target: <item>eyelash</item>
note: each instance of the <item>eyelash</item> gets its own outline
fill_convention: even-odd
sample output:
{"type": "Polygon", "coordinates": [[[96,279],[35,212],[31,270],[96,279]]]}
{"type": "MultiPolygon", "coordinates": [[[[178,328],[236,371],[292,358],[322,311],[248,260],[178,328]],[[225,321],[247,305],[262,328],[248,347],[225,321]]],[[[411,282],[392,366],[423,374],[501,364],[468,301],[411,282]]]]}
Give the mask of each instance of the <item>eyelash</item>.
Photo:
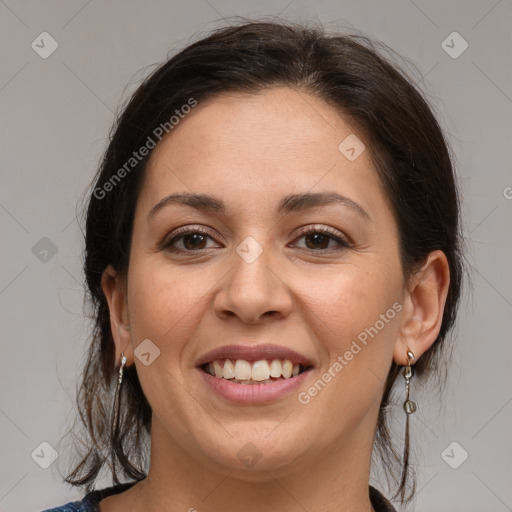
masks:
{"type": "MultiPolygon", "coordinates": [[[[312,249],[302,248],[300,249],[314,253],[322,253],[334,251],[339,251],[350,247],[352,245],[345,239],[339,236],[339,232],[327,227],[309,227],[300,230],[295,240],[311,234],[318,234],[325,235],[339,244],[337,248],[322,249],[318,250],[312,249]]],[[[196,228],[192,229],[188,228],[184,228],[173,233],[172,237],[160,244],[160,249],[173,253],[187,253],[191,254],[196,253],[201,253],[209,250],[207,249],[189,250],[177,249],[171,245],[186,236],[196,234],[203,235],[213,239],[215,238],[210,231],[200,228],[196,228]]]]}

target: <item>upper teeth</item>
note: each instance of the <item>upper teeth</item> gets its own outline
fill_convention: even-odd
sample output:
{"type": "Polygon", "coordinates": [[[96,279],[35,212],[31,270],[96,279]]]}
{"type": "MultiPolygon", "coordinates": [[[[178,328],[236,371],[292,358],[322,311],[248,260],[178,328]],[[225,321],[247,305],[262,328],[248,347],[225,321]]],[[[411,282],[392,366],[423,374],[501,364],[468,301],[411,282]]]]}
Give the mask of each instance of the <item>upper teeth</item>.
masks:
{"type": "Polygon", "coordinates": [[[245,360],[239,359],[234,362],[227,358],[222,365],[222,361],[216,360],[208,364],[206,370],[211,374],[219,378],[245,380],[263,381],[267,380],[271,377],[277,378],[281,377],[288,378],[299,374],[300,370],[300,364],[294,364],[289,360],[286,359],[282,361],[277,359],[271,361],[270,363],[266,360],[261,360],[251,363],[245,360]]]}

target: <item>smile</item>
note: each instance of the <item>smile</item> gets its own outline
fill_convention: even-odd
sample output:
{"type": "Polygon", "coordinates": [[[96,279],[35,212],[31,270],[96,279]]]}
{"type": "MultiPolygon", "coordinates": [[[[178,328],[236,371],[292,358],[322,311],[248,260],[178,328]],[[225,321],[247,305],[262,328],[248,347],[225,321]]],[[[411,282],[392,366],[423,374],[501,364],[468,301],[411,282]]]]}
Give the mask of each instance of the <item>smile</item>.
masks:
{"type": "Polygon", "coordinates": [[[228,359],[217,359],[202,366],[203,371],[217,378],[229,380],[234,383],[248,385],[263,384],[267,384],[277,380],[292,378],[302,373],[309,368],[299,363],[294,363],[288,359],[281,360],[279,359],[266,360],[264,359],[251,362],[241,359],[234,360],[228,359]]]}
{"type": "Polygon", "coordinates": [[[315,366],[313,359],[288,347],[274,344],[254,344],[228,345],[216,348],[199,357],[195,363],[203,382],[212,393],[221,399],[232,403],[249,405],[254,404],[268,404],[284,399],[289,396],[305,383],[315,366]]]}

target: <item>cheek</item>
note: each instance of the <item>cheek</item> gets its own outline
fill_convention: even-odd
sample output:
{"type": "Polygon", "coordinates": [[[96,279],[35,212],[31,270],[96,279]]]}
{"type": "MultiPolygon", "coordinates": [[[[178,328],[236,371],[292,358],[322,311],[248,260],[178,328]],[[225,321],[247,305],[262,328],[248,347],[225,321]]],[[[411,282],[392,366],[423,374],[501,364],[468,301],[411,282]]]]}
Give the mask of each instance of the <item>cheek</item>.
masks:
{"type": "MultiPolygon", "coordinates": [[[[392,357],[392,352],[399,326],[400,297],[397,282],[377,271],[364,272],[362,268],[354,266],[350,271],[347,267],[327,281],[316,278],[316,285],[309,289],[310,304],[314,311],[307,321],[314,326],[317,345],[324,355],[322,365],[314,379],[303,389],[298,397],[300,404],[304,404],[301,411],[308,418],[322,418],[326,426],[322,431],[323,440],[334,440],[345,436],[350,439],[369,415],[376,415],[392,357]]],[[[307,284],[306,278],[302,284],[307,284]]]]}
{"type": "Polygon", "coordinates": [[[377,265],[370,265],[367,272],[363,267],[354,265],[332,276],[327,285],[324,279],[318,279],[315,286],[311,287],[312,281],[304,280],[304,288],[310,290],[310,304],[314,313],[309,319],[315,327],[315,335],[320,350],[323,354],[322,368],[319,377],[328,381],[325,392],[320,392],[323,396],[317,403],[319,415],[324,405],[323,400],[331,404],[330,409],[333,418],[351,409],[354,413],[354,418],[361,418],[380,395],[391,363],[393,349],[399,332],[401,304],[400,286],[401,282],[395,272],[380,272],[377,265]]]}
{"type": "Polygon", "coordinates": [[[310,324],[315,326],[315,335],[318,345],[325,356],[317,378],[326,382],[325,386],[318,382],[311,388],[303,390],[311,399],[311,408],[306,410],[313,416],[318,415],[331,419],[334,425],[339,423],[341,417],[350,428],[355,428],[368,411],[377,407],[391,362],[393,347],[399,332],[401,311],[399,282],[377,271],[365,272],[359,267],[330,277],[327,287],[325,280],[319,280],[311,289],[311,279],[308,284],[310,292],[308,308],[312,308],[314,314],[309,317],[310,324]]]}
{"type": "Polygon", "coordinates": [[[128,285],[128,301],[133,340],[134,345],[138,345],[142,340],[148,338],[162,350],[177,349],[178,345],[171,341],[185,339],[197,320],[194,315],[198,315],[193,306],[198,300],[199,292],[194,285],[196,283],[185,280],[176,272],[170,272],[167,266],[149,261],[144,264],[136,262],[131,266],[128,285]]]}
{"type": "Polygon", "coordinates": [[[183,393],[184,385],[181,363],[183,359],[182,355],[188,340],[193,336],[201,317],[198,304],[201,291],[195,286],[196,282],[185,279],[177,271],[171,272],[169,266],[148,258],[135,258],[130,265],[128,284],[128,297],[132,342],[136,355],[137,346],[148,339],[156,346],[159,352],[153,363],[147,366],[136,357],[135,361],[139,380],[145,395],[156,415],[165,414],[165,424],[170,425],[176,432],[181,429],[180,420],[190,398],[187,393],[183,393]],[[161,408],[165,403],[165,411],[161,408]]]}
{"type": "MultiPolygon", "coordinates": [[[[313,278],[311,274],[306,274],[295,280],[296,284],[295,289],[296,293],[304,302],[303,314],[310,319],[305,321],[317,326],[318,338],[330,352],[344,351],[347,345],[366,329],[370,328],[378,322],[379,331],[389,331],[390,321],[382,328],[380,316],[385,314],[400,297],[398,281],[390,276],[395,274],[391,272],[379,272],[375,266],[369,265],[364,266],[348,264],[333,272],[322,274],[316,273],[313,278]]],[[[393,309],[385,319],[391,316],[395,317],[393,309]]]]}

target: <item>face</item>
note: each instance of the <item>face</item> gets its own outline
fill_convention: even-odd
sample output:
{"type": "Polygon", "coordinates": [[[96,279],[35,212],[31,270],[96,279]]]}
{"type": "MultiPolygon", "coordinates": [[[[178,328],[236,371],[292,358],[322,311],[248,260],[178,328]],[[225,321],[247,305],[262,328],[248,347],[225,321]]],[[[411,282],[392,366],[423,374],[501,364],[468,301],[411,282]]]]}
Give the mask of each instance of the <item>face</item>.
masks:
{"type": "Polygon", "coordinates": [[[387,197],[380,184],[367,149],[354,159],[360,146],[340,151],[340,143],[354,134],[364,144],[363,136],[330,106],[318,98],[286,88],[275,88],[253,95],[223,95],[198,106],[154,149],[136,208],[123,317],[129,325],[129,360],[136,365],[141,385],[153,411],[153,433],[164,451],[182,453],[207,466],[236,470],[254,479],[258,469],[285,473],[309,466],[329,454],[349,452],[371,444],[384,384],[403,326],[404,279],[399,257],[397,226],[387,197]],[[213,196],[214,201],[189,201],[183,200],[184,194],[213,196]],[[235,379],[230,379],[230,362],[234,365],[235,379]],[[181,199],[166,199],[180,193],[181,199]],[[268,376],[271,369],[280,378],[268,376]]]}

